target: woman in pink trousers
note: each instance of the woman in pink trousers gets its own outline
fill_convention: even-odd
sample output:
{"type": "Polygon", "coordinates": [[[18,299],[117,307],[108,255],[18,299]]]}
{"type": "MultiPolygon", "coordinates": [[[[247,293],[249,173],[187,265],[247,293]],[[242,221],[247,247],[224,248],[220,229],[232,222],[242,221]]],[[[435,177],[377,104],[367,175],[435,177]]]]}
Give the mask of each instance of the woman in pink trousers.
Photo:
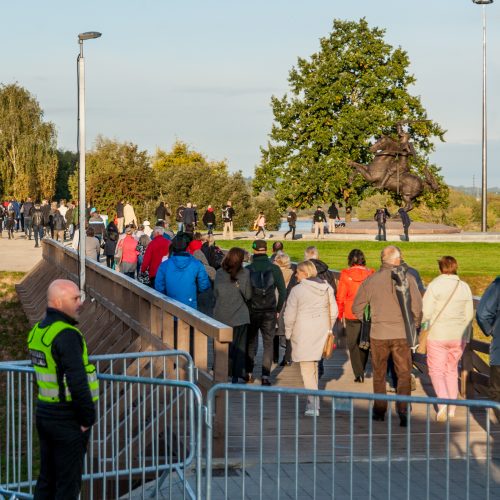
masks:
{"type": "MultiPolygon", "coordinates": [[[[457,275],[458,264],[455,258],[451,256],[444,256],[438,262],[441,274],[432,281],[427,288],[423,300],[423,323],[429,330],[427,342],[427,363],[432,384],[438,398],[457,399],[458,395],[458,364],[462,356],[466,343],[469,341],[473,316],[473,303],[471,291],[467,283],[461,281],[457,275]]],[[[453,417],[455,413],[455,405],[439,405],[436,420],[441,422],[453,417]]]]}

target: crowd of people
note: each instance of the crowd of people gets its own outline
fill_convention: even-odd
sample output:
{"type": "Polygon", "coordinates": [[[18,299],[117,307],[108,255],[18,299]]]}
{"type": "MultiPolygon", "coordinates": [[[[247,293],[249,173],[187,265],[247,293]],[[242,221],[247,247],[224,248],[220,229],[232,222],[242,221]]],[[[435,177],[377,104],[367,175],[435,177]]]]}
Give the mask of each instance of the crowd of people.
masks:
{"type": "MultiPolygon", "coordinates": [[[[217,246],[214,238],[215,218],[214,208],[209,205],[202,218],[206,231],[203,235],[197,228],[199,223],[196,205],[188,203],[175,210],[176,234],[171,229],[172,213],[168,205],[161,201],[155,212],[157,219],[153,227],[147,219],[140,224],[130,203],[122,199],[116,206],[116,217],[109,221],[90,205],[86,207],[86,256],[98,260],[105,257],[106,265],[218,320],[233,327],[234,338],[230,351],[231,379],[235,384],[255,381],[255,361],[260,335],[263,345],[261,384],[270,386],[273,364],[284,366],[299,362],[305,388],[317,389],[323,370],[322,350],[329,332],[344,330],[355,382],[364,383],[370,354],[374,393],[385,394],[387,379],[398,394],[409,395],[414,384],[412,352],[407,339],[407,325],[412,322],[418,331],[423,324],[428,336],[426,344],[429,373],[436,396],[447,399],[456,399],[458,394],[457,368],[466,343],[470,337],[473,314],[472,296],[469,286],[458,278],[456,260],[449,255],[439,259],[440,275],[425,288],[417,271],[405,263],[400,248],[387,246],[381,253],[381,268],[377,271],[367,267],[364,254],[360,249],[353,249],[347,257],[347,265],[336,282],[334,274],[319,257],[317,247],[306,248],[303,262],[295,265],[284,251],[283,243],[275,241],[269,257],[266,239],[254,239],[251,256],[242,248],[232,248],[226,253],[217,246]],[[395,293],[394,269],[404,270],[410,307],[402,307],[395,293]],[[370,323],[369,341],[361,342],[362,330],[370,323]],[[283,359],[278,360],[281,345],[284,349],[283,359]]],[[[10,239],[15,231],[24,231],[27,239],[34,238],[36,247],[44,236],[64,242],[72,238],[75,249],[80,239],[78,203],[61,200],[59,204],[44,199],[40,204],[28,198],[20,204],[14,199],[2,205],[2,229],[7,229],[10,239]]],[[[230,200],[222,207],[223,237],[233,238],[234,208],[230,200]]],[[[489,307],[478,308],[478,322],[487,334],[495,334],[496,322],[489,307]]],[[[322,236],[326,215],[319,206],[313,217],[316,237],[322,236]]],[[[373,420],[384,420],[387,407],[384,401],[375,401],[373,420]]],[[[454,417],[455,407],[443,405],[438,408],[437,421],[454,417]]],[[[339,217],[338,210],[333,203],[328,212],[329,230],[333,232],[339,217]]],[[[384,240],[387,209],[378,209],[375,215],[384,240]]],[[[255,221],[256,236],[265,235],[265,216],[262,211],[255,221]]],[[[306,415],[319,415],[319,398],[309,398],[306,415]]],[[[292,208],[288,216],[289,230],[284,236],[295,235],[296,213],[292,208]]],[[[408,408],[402,402],[397,408],[402,426],[406,425],[408,408]]],[[[500,285],[494,284],[484,300],[495,301],[500,285]]]]}

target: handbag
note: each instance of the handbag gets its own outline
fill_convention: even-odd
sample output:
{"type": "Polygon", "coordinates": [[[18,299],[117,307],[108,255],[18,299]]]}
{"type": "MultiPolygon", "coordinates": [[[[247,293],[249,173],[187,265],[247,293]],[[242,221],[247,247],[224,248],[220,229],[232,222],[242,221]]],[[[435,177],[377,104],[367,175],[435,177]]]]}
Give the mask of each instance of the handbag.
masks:
{"type": "MultiPolygon", "coordinates": [[[[419,338],[419,343],[417,347],[416,352],[420,354],[427,354],[427,343],[428,337],[432,327],[432,324],[427,328],[420,331],[419,338]]],[[[434,324],[451,300],[460,283],[459,279],[456,285],[451,294],[442,308],[436,316],[434,320],[434,324]]]]}
{"type": "Polygon", "coordinates": [[[370,306],[371,305],[367,304],[364,309],[363,314],[363,318],[361,322],[361,327],[360,332],[359,343],[358,344],[360,349],[366,350],[370,350],[370,341],[371,319],[371,313],[370,306]]]}
{"type": "MultiPolygon", "coordinates": [[[[336,339],[331,328],[328,332],[326,340],[323,349],[322,359],[327,359],[331,358],[336,347],[336,339]]],[[[330,297],[328,294],[328,309],[329,319],[331,316],[331,308],[330,297]]]]}
{"type": "Polygon", "coordinates": [[[336,348],[335,336],[334,336],[332,331],[330,330],[328,333],[328,335],[323,348],[322,359],[330,359],[333,354],[333,353],[336,348]]]}

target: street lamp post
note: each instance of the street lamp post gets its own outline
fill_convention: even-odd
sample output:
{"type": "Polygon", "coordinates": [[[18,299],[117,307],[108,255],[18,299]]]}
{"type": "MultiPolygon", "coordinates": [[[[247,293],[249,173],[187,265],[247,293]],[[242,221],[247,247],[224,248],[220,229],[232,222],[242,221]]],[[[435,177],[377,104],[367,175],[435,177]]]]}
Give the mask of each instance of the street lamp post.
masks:
{"type": "Polygon", "coordinates": [[[486,16],[485,5],[493,3],[493,0],[472,0],[474,4],[482,5],[483,35],[483,75],[482,98],[482,182],[481,205],[481,232],[487,232],[487,120],[486,97],[486,16]]]}
{"type": "Polygon", "coordinates": [[[79,261],[80,265],[79,280],[79,285],[82,301],[85,300],[85,283],[86,269],[85,264],[86,250],[85,246],[86,240],[85,236],[86,194],[85,175],[86,177],[85,158],[86,151],[85,134],[85,70],[83,52],[83,41],[100,37],[102,33],[96,32],[86,32],[78,35],[80,51],[77,61],[78,83],[78,140],[79,162],[79,261]]]}

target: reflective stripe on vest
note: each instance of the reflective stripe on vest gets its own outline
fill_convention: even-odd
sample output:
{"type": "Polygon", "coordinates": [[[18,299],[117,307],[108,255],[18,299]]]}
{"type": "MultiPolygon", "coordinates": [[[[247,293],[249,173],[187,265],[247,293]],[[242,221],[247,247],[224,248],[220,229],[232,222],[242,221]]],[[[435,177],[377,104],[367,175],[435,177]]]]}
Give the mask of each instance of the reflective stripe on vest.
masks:
{"type": "Polygon", "coordinates": [[[59,333],[66,329],[72,329],[81,337],[83,346],[82,360],[87,376],[89,387],[93,401],[97,400],[99,396],[99,388],[95,366],[88,362],[88,353],[86,343],[81,333],[77,328],[62,321],[57,321],[45,328],[40,328],[38,322],[30,332],[28,338],[28,345],[33,366],[35,370],[38,388],[38,399],[45,402],[51,402],[55,403],[63,401],[72,401],[71,395],[67,386],[65,376],[63,379],[64,388],[62,392],[57,377],[57,366],[52,354],[52,343],[59,333]],[[63,391],[64,399],[60,398],[63,391]]]}

